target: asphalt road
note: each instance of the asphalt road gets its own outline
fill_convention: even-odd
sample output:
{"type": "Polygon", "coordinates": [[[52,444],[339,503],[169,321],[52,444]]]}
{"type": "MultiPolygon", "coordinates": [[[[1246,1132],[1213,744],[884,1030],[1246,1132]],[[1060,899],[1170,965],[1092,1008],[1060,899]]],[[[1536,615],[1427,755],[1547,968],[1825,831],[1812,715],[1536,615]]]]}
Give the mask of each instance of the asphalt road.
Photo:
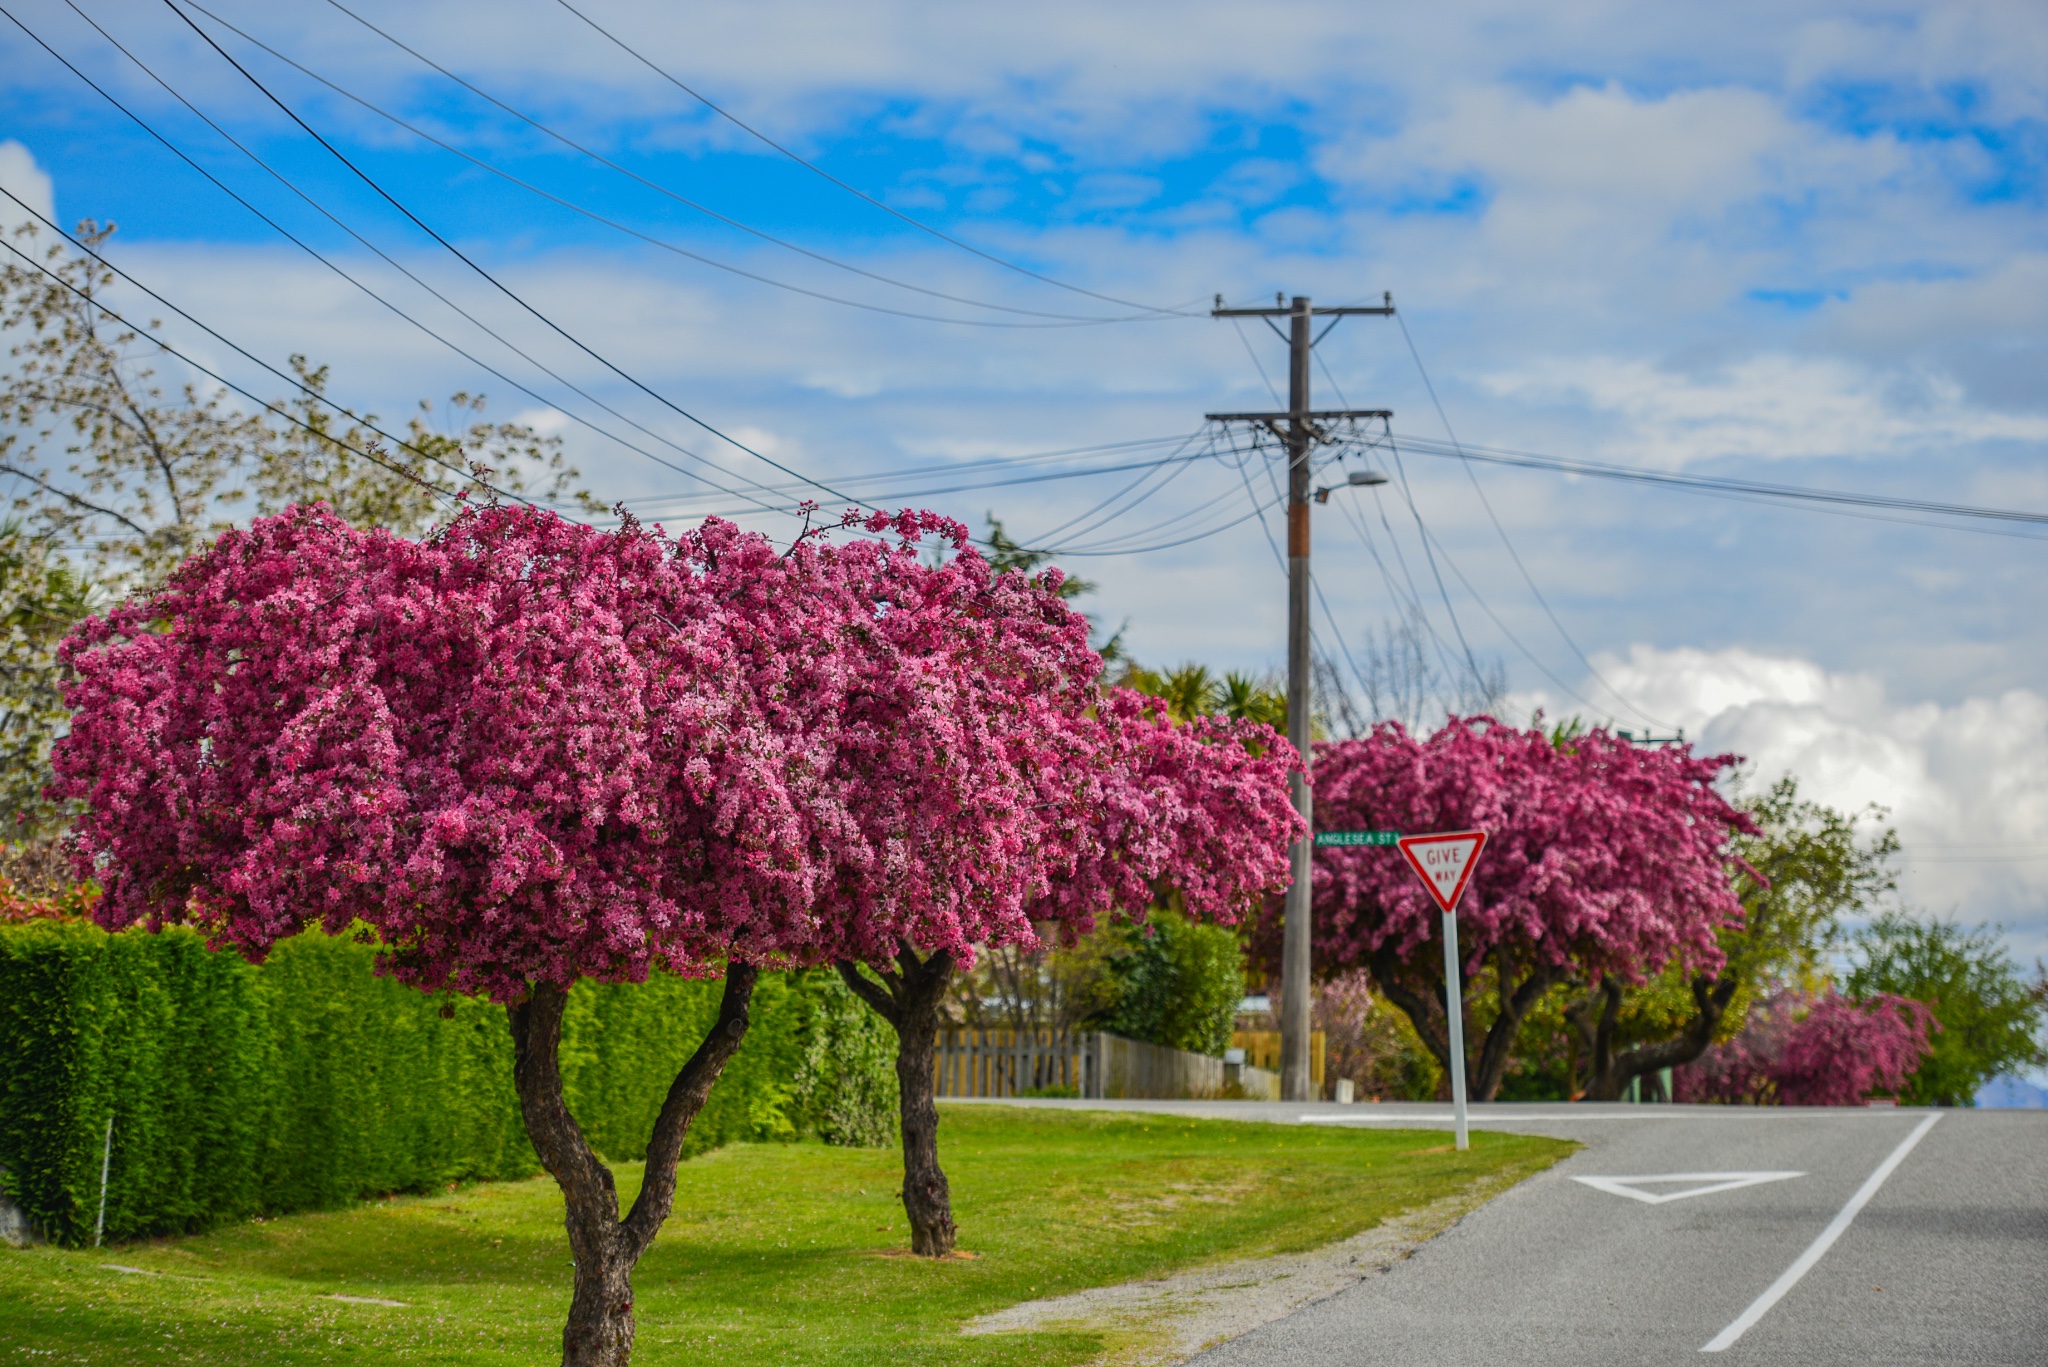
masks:
{"type": "MultiPolygon", "coordinates": [[[[1487,1205],[1386,1273],[1206,1353],[1200,1367],[1331,1367],[1381,1363],[1415,1367],[1584,1367],[1601,1364],[1783,1365],[1963,1364],[1971,1367],[2048,1367],[2048,1112],[1589,1106],[1475,1106],[1473,1127],[1549,1133],[1581,1140],[1586,1149],[1487,1205]]],[[[1121,1103],[1131,1107],[1299,1123],[1448,1126],[1446,1107],[1121,1103]]]]}

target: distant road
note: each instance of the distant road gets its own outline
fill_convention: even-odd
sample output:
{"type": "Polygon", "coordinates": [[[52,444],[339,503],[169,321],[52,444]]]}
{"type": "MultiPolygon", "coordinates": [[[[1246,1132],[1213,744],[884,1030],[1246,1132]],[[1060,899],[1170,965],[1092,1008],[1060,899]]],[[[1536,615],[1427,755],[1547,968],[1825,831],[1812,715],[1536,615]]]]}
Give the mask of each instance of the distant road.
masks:
{"type": "MultiPolygon", "coordinates": [[[[1874,1367],[1893,1364],[1957,1364],[1961,1367],[2048,1367],[2048,1111],[1502,1105],[1473,1108],[1473,1128],[1548,1133],[1583,1141],[1585,1150],[1491,1202],[1388,1272],[1202,1355],[1199,1367],[1353,1367],[1595,1367],[1648,1364],[1874,1367]]],[[[1257,1103],[1035,1102],[1039,1105],[1127,1108],[1294,1123],[1448,1128],[1447,1106],[1297,1106],[1257,1103]]]]}

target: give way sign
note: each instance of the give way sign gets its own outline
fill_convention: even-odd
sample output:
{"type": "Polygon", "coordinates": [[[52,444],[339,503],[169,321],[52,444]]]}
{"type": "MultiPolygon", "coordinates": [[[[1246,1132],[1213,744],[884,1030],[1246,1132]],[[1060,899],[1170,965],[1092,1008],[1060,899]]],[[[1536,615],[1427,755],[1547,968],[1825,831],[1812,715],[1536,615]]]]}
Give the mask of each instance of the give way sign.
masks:
{"type": "Polygon", "coordinates": [[[1408,836],[1398,841],[1398,848],[1446,916],[1454,911],[1471,877],[1487,837],[1485,831],[1471,830],[1408,836]]]}

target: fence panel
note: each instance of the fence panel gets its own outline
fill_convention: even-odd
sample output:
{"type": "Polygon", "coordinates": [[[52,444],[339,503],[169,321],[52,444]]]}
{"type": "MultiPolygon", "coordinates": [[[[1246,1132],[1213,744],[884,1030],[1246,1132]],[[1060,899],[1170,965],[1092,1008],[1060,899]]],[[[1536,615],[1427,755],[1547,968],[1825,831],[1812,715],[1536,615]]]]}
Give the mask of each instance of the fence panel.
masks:
{"type": "Polygon", "coordinates": [[[1033,1031],[956,1029],[940,1031],[935,1052],[935,1092],[940,1097],[1004,1097],[1064,1091],[1076,1096],[1101,1095],[1091,1082],[1091,1036],[1044,1030],[1033,1031]]]}
{"type": "Polygon", "coordinates": [[[999,1098],[1051,1092],[1086,1098],[1144,1098],[1167,1099],[1216,1098],[1278,1099],[1278,1075],[1248,1059],[1245,1065],[1227,1064],[1221,1059],[1097,1032],[1069,1034],[1047,1030],[1034,1031],[957,1029],[940,1031],[934,1060],[936,1096],[945,1097],[999,1098]]]}

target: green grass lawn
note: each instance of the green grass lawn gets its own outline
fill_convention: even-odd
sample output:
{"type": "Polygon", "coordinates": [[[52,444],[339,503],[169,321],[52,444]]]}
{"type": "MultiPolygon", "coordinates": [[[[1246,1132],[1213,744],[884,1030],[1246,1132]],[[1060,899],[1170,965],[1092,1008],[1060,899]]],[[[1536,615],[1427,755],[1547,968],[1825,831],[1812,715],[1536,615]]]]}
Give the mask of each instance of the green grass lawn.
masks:
{"type": "MultiPolygon", "coordinates": [[[[946,1364],[950,1367],[1083,1363],[1102,1347],[1093,1335],[1043,1333],[960,1338],[966,1319],[1019,1301],[1148,1276],[1218,1258],[1301,1249],[1337,1240],[1494,1173],[1518,1178],[1546,1167],[1574,1146],[1542,1137],[1474,1134],[1469,1152],[1454,1153],[1443,1134],[1189,1120],[1148,1114],[946,1107],[941,1141],[967,1260],[934,1262],[890,1255],[907,1248],[897,1152],[802,1145],[733,1145],[683,1164],[675,1214],[637,1272],[638,1364],[946,1364]]],[[[0,1249],[0,1363],[233,1363],[236,1367],[343,1362],[530,1364],[556,1362],[571,1277],[557,1189],[546,1179],[383,1200],[347,1210],[245,1223],[203,1236],[83,1251],[0,1249]]],[[[630,1201],[639,1168],[620,1165],[621,1194],[630,1201]]]]}

